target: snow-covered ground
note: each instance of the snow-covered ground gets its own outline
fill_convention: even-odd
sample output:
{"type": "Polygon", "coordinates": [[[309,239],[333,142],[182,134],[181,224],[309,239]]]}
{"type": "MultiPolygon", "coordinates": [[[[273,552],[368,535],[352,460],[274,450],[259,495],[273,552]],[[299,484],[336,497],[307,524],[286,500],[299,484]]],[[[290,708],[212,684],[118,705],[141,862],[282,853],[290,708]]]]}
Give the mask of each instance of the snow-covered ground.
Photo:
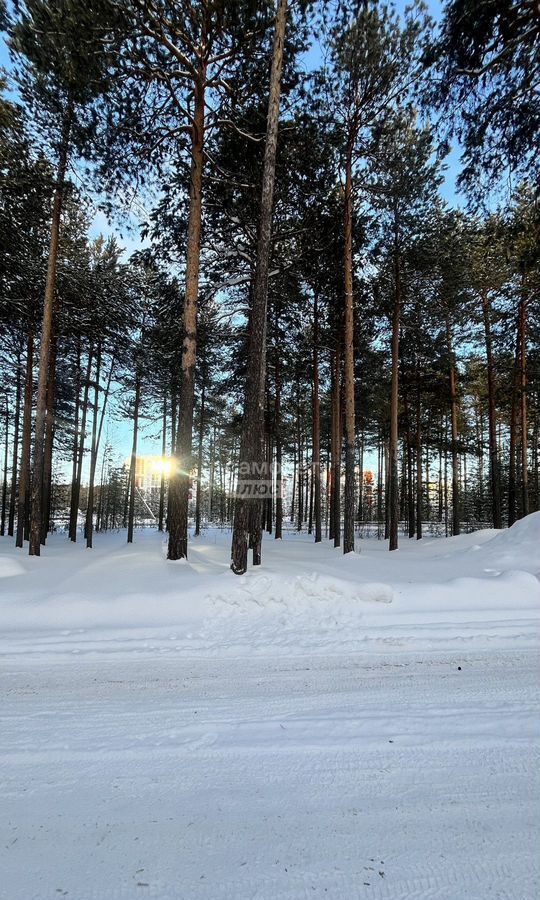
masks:
{"type": "Polygon", "coordinates": [[[31,559],[0,539],[1,798],[0,897],[10,900],[153,898],[345,898],[469,900],[532,900],[539,896],[540,766],[537,639],[540,605],[540,517],[538,512],[505,532],[486,531],[449,540],[403,541],[400,552],[388,555],[384,543],[363,541],[360,554],[344,557],[326,543],[316,548],[305,535],[265,541],[263,567],[238,580],[227,569],[230,535],[212,531],[192,543],[189,563],[166,563],[159,535],[141,532],[127,548],[124,534],[97,536],[94,552],[53,537],[41,559],[31,559]]]}
{"type": "Polygon", "coordinates": [[[401,650],[535,647],[540,613],[540,515],[535,513],[506,531],[486,530],[449,539],[402,540],[400,550],[389,555],[386,542],[371,540],[357,543],[361,552],[345,556],[326,541],[316,546],[308,535],[291,532],[282,543],[269,538],[264,541],[263,564],[239,578],[230,571],[230,532],[213,529],[190,543],[189,562],[167,563],[165,546],[158,532],[148,530],[137,533],[135,543],[127,546],[124,533],[96,535],[95,550],[86,550],[82,542],[72,545],[63,534],[54,536],[39,559],[16,550],[6,539],[0,540],[0,654],[37,655],[127,653],[173,655],[237,656],[401,650]]]}

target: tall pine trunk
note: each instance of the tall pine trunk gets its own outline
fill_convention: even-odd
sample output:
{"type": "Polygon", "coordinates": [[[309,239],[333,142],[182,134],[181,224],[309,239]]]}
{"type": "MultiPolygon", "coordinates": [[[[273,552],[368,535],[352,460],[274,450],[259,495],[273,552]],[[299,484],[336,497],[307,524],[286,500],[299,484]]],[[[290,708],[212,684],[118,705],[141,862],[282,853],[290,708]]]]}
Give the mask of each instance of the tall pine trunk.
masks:
{"type": "Polygon", "coordinates": [[[169,488],[168,521],[169,528],[168,560],[187,558],[188,548],[188,511],[192,457],[192,443],[196,355],[197,351],[197,320],[202,212],[202,186],[203,182],[206,72],[204,60],[201,56],[198,74],[194,87],[194,108],[192,125],[190,196],[186,264],[186,283],[184,305],[184,337],[182,351],[179,422],[175,451],[175,470],[170,477],[169,488]]]}
{"type": "Polygon", "coordinates": [[[379,429],[377,447],[377,529],[377,536],[380,541],[381,537],[383,506],[383,440],[381,431],[379,429]]]}
{"type": "Polygon", "coordinates": [[[527,298],[523,287],[523,294],[520,302],[519,319],[520,348],[519,352],[520,374],[520,415],[521,437],[521,507],[522,517],[529,514],[528,462],[528,422],[527,399],[527,298]]]}
{"type": "Polygon", "coordinates": [[[520,334],[519,313],[516,331],[516,336],[514,360],[514,367],[512,385],[510,427],[509,456],[508,495],[508,528],[516,521],[517,513],[516,453],[517,439],[519,386],[520,378],[520,334]]]}
{"type": "Polygon", "coordinates": [[[304,510],[304,467],[303,444],[300,409],[300,388],[299,375],[297,371],[296,390],[296,429],[297,435],[296,439],[298,450],[298,494],[297,517],[297,531],[301,533],[304,510]]]}
{"type": "Polygon", "coordinates": [[[158,531],[163,532],[164,522],[165,490],[165,463],[167,444],[167,395],[165,392],[163,402],[163,414],[162,437],[162,468],[160,482],[159,506],[158,517],[158,531]]]}
{"type": "Polygon", "coordinates": [[[70,98],[67,105],[63,120],[59,158],[53,204],[50,240],[46,280],[41,338],[35,425],[34,462],[31,496],[31,513],[29,551],[29,555],[40,555],[43,511],[42,506],[42,492],[44,465],[45,426],[47,406],[47,385],[52,376],[51,367],[51,344],[56,278],[61,216],[73,112],[73,105],[70,98]]]}
{"type": "Polygon", "coordinates": [[[70,508],[69,537],[72,542],[76,542],[82,472],[84,453],[84,445],[86,433],[86,422],[87,418],[91,371],[93,359],[93,346],[91,343],[89,347],[83,399],[83,403],[80,432],[78,436],[78,446],[76,456],[76,467],[74,462],[75,479],[72,482],[70,508]]]}
{"type": "Polygon", "coordinates": [[[460,495],[459,472],[458,435],[458,411],[457,378],[455,362],[452,344],[452,338],[449,317],[446,317],[446,334],[449,374],[451,417],[452,475],[452,535],[460,535],[460,495]]]}
{"type": "MultiPolygon", "coordinates": [[[[419,373],[417,369],[417,385],[416,408],[416,505],[416,537],[419,541],[422,537],[422,501],[423,497],[422,486],[422,442],[421,419],[421,399],[419,373]]],[[[429,479],[426,485],[426,491],[429,492],[429,479]]]]}
{"type": "Polygon", "coordinates": [[[396,209],[394,211],[394,304],[392,320],[392,331],[391,354],[392,359],[391,376],[390,440],[389,445],[389,460],[388,464],[389,482],[388,498],[389,502],[389,551],[398,549],[399,492],[398,473],[398,425],[399,359],[399,339],[401,308],[401,282],[399,236],[399,226],[396,209]]]}
{"type": "Polygon", "coordinates": [[[10,498],[8,517],[8,536],[14,536],[15,515],[18,471],[19,435],[20,425],[20,413],[22,386],[21,367],[21,354],[19,349],[17,357],[16,393],[14,426],[11,481],[10,498]]]}
{"type": "Polygon", "coordinates": [[[532,445],[533,449],[532,462],[532,470],[534,474],[534,488],[535,504],[534,508],[539,511],[540,507],[540,480],[539,457],[539,435],[540,433],[538,412],[536,412],[534,424],[532,445]]]}
{"type": "Polygon", "coordinates": [[[358,495],[357,518],[358,523],[362,525],[364,518],[364,448],[365,440],[364,427],[362,427],[359,450],[359,490],[358,495]]]}
{"type": "Polygon", "coordinates": [[[4,537],[5,531],[5,526],[7,514],[7,481],[9,450],[9,430],[10,414],[8,398],[6,394],[5,421],[4,458],[3,473],[2,496],[0,522],[0,535],[4,537]]]}
{"type": "Polygon", "coordinates": [[[277,9],[270,81],[270,89],[264,162],[257,255],[250,322],[250,331],[243,426],[239,460],[239,469],[232,544],[232,556],[231,569],[236,574],[244,574],[247,568],[249,508],[260,507],[260,500],[249,497],[248,491],[256,484],[258,470],[261,463],[261,445],[263,420],[266,358],[266,334],[268,275],[271,247],[273,202],[283,55],[287,9],[287,0],[278,0],[277,9]]]}
{"type": "Polygon", "coordinates": [[[314,301],[313,361],[313,376],[312,455],[313,486],[314,494],[315,542],[321,542],[322,538],[321,493],[321,471],[320,448],[320,407],[319,384],[319,331],[318,296],[315,292],[314,301]]]}
{"type": "Polygon", "coordinates": [[[341,346],[340,336],[341,328],[339,328],[337,345],[333,355],[331,387],[331,456],[332,460],[331,469],[331,536],[334,542],[334,547],[339,547],[341,542],[341,492],[340,488],[341,472],[341,420],[340,387],[340,368],[341,346]]]}
{"type": "Polygon", "coordinates": [[[406,432],[403,447],[404,460],[403,465],[403,472],[407,474],[403,488],[402,507],[405,508],[405,498],[408,524],[408,537],[411,538],[415,536],[415,521],[414,500],[413,477],[412,442],[409,404],[407,397],[407,391],[405,391],[403,397],[406,432]]]}
{"type": "MultiPolygon", "coordinates": [[[[75,400],[74,421],[73,425],[74,429],[73,435],[72,456],[71,495],[71,501],[73,500],[73,494],[76,481],[77,470],[79,435],[80,389],[81,385],[81,346],[79,337],[77,344],[77,356],[75,386],[75,400]]],[[[73,504],[71,502],[68,532],[70,539],[73,539],[72,528],[72,520],[73,504]]],[[[75,531],[76,529],[76,521],[75,523],[75,531]]]]}
{"type": "MultiPolygon", "coordinates": [[[[272,534],[273,504],[273,453],[274,449],[273,444],[273,434],[269,431],[267,435],[266,472],[266,476],[269,487],[265,503],[266,510],[265,525],[267,533],[272,534]]],[[[268,408],[270,408],[270,399],[268,396],[268,408]]]]}
{"type": "Polygon", "coordinates": [[[134,534],[134,515],[135,505],[137,448],[140,393],[140,379],[139,374],[137,371],[135,385],[134,412],[133,431],[132,448],[130,465],[129,486],[128,525],[127,543],[132,543],[134,534]]]}
{"type": "MultiPolygon", "coordinates": [[[[283,499],[282,494],[283,490],[282,475],[282,449],[281,426],[281,375],[279,361],[279,347],[276,342],[275,362],[275,386],[274,409],[274,423],[276,462],[276,494],[275,517],[275,540],[282,540],[283,514],[283,499]]],[[[276,340],[277,342],[277,321],[276,323],[276,340]]]]}
{"type": "MultiPolygon", "coordinates": [[[[444,511],[445,533],[445,537],[449,537],[449,514],[448,491],[448,452],[445,446],[444,455],[444,511]]],[[[448,435],[448,418],[446,415],[445,422],[445,436],[446,442],[448,435]]]]}
{"type": "Polygon", "coordinates": [[[343,350],[344,366],[343,374],[344,388],[345,478],[343,532],[343,553],[354,552],[354,503],[355,481],[355,402],[354,379],[354,345],[353,260],[352,228],[353,204],[352,166],[354,137],[352,132],[349,136],[346,158],[344,207],[344,342],[343,350]]]}
{"type": "Polygon", "coordinates": [[[201,513],[201,505],[202,499],[201,495],[202,487],[202,465],[203,449],[204,427],[205,401],[205,384],[203,383],[201,395],[200,417],[198,443],[198,456],[197,479],[196,498],[195,521],[195,536],[200,535],[201,513]]]}
{"type": "Polygon", "coordinates": [[[297,484],[297,449],[295,441],[293,444],[293,469],[292,488],[291,495],[290,516],[290,520],[292,524],[294,522],[295,508],[295,504],[297,484]]]}
{"type": "Polygon", "coordinates": [[[490,477],[492,497],[492,512],[493,528],[502,528],[501,495],[497,435],[496,410],[496,390],[494,365],[492,345],[491,318],[489,299],[486,290],[482,294],[482,301],[485,337],[487,369],[488,404],[489,449],[490,467],[490,477]]]}
{"type": "Polygon", "coordinates": [[[94,404],[92,424],[92,433],[90,457],[90,465],[87,506],[85,531],[86,533],[86,543],[87,549],[91,549],[93,545],[94,503],[94,487],[98,450],[98,441],[97,430],[99,399],[101,368],[101,342],[98,342],[96,357],[96,365],[94,391],[94,404]]]}
{"type": "Polygon", "coordinates": [[[21,467],[18,493],[17,514],[16,546],[22,548],[25,535],[25,522],[29,499],[30,477],[30,458],[32,414],[33,378],[33,359],[34,337],[33,327],[30,326],[27,339],[27,350],[25,382],[23,422],[23,432],[21,458],[21,467]]]}
{"type": "Polygon", "coordinates": [[[56,373],[57,339],[56,334],[53,330],[51,341],[49,375],[47,389],[45,435],[42,492],[42,513],[41,544],[45,545],[48,532],[50,528],[51,498],[52,468],[52,462],[54,435],[54,408],[56,373]]]}

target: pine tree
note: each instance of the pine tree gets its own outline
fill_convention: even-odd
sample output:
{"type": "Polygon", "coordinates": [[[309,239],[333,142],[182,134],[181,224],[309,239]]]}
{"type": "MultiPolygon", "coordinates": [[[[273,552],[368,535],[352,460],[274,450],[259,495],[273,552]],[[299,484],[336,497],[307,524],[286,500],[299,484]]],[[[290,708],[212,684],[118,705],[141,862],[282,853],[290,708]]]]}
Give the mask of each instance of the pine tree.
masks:
{"type": "Polygon", "coordinates": [[[40,356],[35,425],[34,459],[31,506],[30,555],[39,555],[43,526],[43,497],[45,432],[47,415],[47,393],[49,385],[49,419],[54,401],[54,368],[51,347],[53,343],[53,318],[61,217],[69,155],[73,147],[84,147],[92,130],[92,123],[87,114],[96,96],[106,89],[106,58],[103,51],[102,28],[94,16],[92,7],[67,0],[27,0],[16,4],[16,17],[10,27],[10,44],[18,64],[18,80],[22,97],[41,129],[43,139],[53,147],[57,158],[40,345],[40,356]],[[83,44],[80,40],[81,29],[88,36],[83,44]]]}
{"type": "Polygon", "coordinates": [[[249,498],[249,491],[253,492],[257,485],[259,468],[261,464],[262,419],[263,415],[266,360],[266,330],[268,274],[270,260],[273,202],[281,81],[287,9],[287,0],[278,0],[272,61],[266,138],[257,254],[253,288],[253,300],[250,313],[250,334],[242,440],[239,459],[235,520],[232,543],[232,558],[231,569],[236,574],[243,574],[247,569],[247,559],[249,532],[255,535],[253,550],[253,563],[259,565],[261,560],[260,531],[260,504],[258,496],[249,498]]]}
{"type": "Polygon", "coordinates": [[[490,182],[497,181],[509,171],[518,179],[523,176],[534,180],[538,173],[537,137],[540,124],[540,102],[536,87],[540,73],[540,21],[537,8],[531,3],[515,3],[510,0],[489,0],[480,4],[473,0],[447,0],[439,36],[425,58],[435,63],[440,77],[432,80],[431,99],[446,123],[450,122],[450,134],[456,134],[463,148],[464,167],[459,179],[478,197],[490,190],[490,182]]]}
{"type": "MultiPolygon", "coordinates": [[[[343,262],[344,286],[343,377],[344,381],[345,443],[344,553],[354,550],[355,470],[355,445],[356,441],[354,379],[353,230],[354,190],[355,171],[366,152],[366,132],[379,124],[398,96],[406,91],[405,83],[419,76],[419,60],[415,56],[423,25],[420,18],[416,18],[409,12],[403,28],[393,11],[379,8],[377,4],[350,2],[338,6],[330,35],[330,46],[332,54],[332,69],[326,78],[341,145],[344,175],[343,214],[344,253],[343,262]]],[[[339,358],[336,362],[336,373],[339,369],[339,358]]]]}

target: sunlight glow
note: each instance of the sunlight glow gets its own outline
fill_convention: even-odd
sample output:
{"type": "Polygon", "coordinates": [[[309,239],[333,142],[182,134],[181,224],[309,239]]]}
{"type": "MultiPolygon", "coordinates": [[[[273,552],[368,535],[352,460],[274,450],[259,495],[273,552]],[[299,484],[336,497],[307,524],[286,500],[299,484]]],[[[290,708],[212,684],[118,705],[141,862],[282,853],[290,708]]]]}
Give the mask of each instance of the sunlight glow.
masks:
{"type": "Polygon", "coordinates": [[[158,457],[153,461],[152,466],[153,471],[164,475],[169,478],[173,470],[173,459],[166,457],[158,457]]]}

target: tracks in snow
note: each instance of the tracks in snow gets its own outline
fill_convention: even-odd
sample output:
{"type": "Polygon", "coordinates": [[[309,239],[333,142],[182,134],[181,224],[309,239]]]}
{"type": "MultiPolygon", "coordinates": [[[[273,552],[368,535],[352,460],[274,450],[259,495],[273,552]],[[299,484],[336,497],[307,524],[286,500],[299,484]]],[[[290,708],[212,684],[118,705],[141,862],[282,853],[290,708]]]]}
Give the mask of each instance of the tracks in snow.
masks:
{"type": "Polygon", "coordinates": [[[8,900],[46,900],[63,896],[84,900],[207,898],[211,900],[323,897],[386,900],[518,900],[532,900],[539,894],[536,849],[539,746],[536,661],[532,653],[485,653],[473,655],[403,655],[251,660],[73,659],[56,663],[17,659],[2,664],[2,765],[4,835],[0,855],[4,875],[0,895],[8,900]]]}

